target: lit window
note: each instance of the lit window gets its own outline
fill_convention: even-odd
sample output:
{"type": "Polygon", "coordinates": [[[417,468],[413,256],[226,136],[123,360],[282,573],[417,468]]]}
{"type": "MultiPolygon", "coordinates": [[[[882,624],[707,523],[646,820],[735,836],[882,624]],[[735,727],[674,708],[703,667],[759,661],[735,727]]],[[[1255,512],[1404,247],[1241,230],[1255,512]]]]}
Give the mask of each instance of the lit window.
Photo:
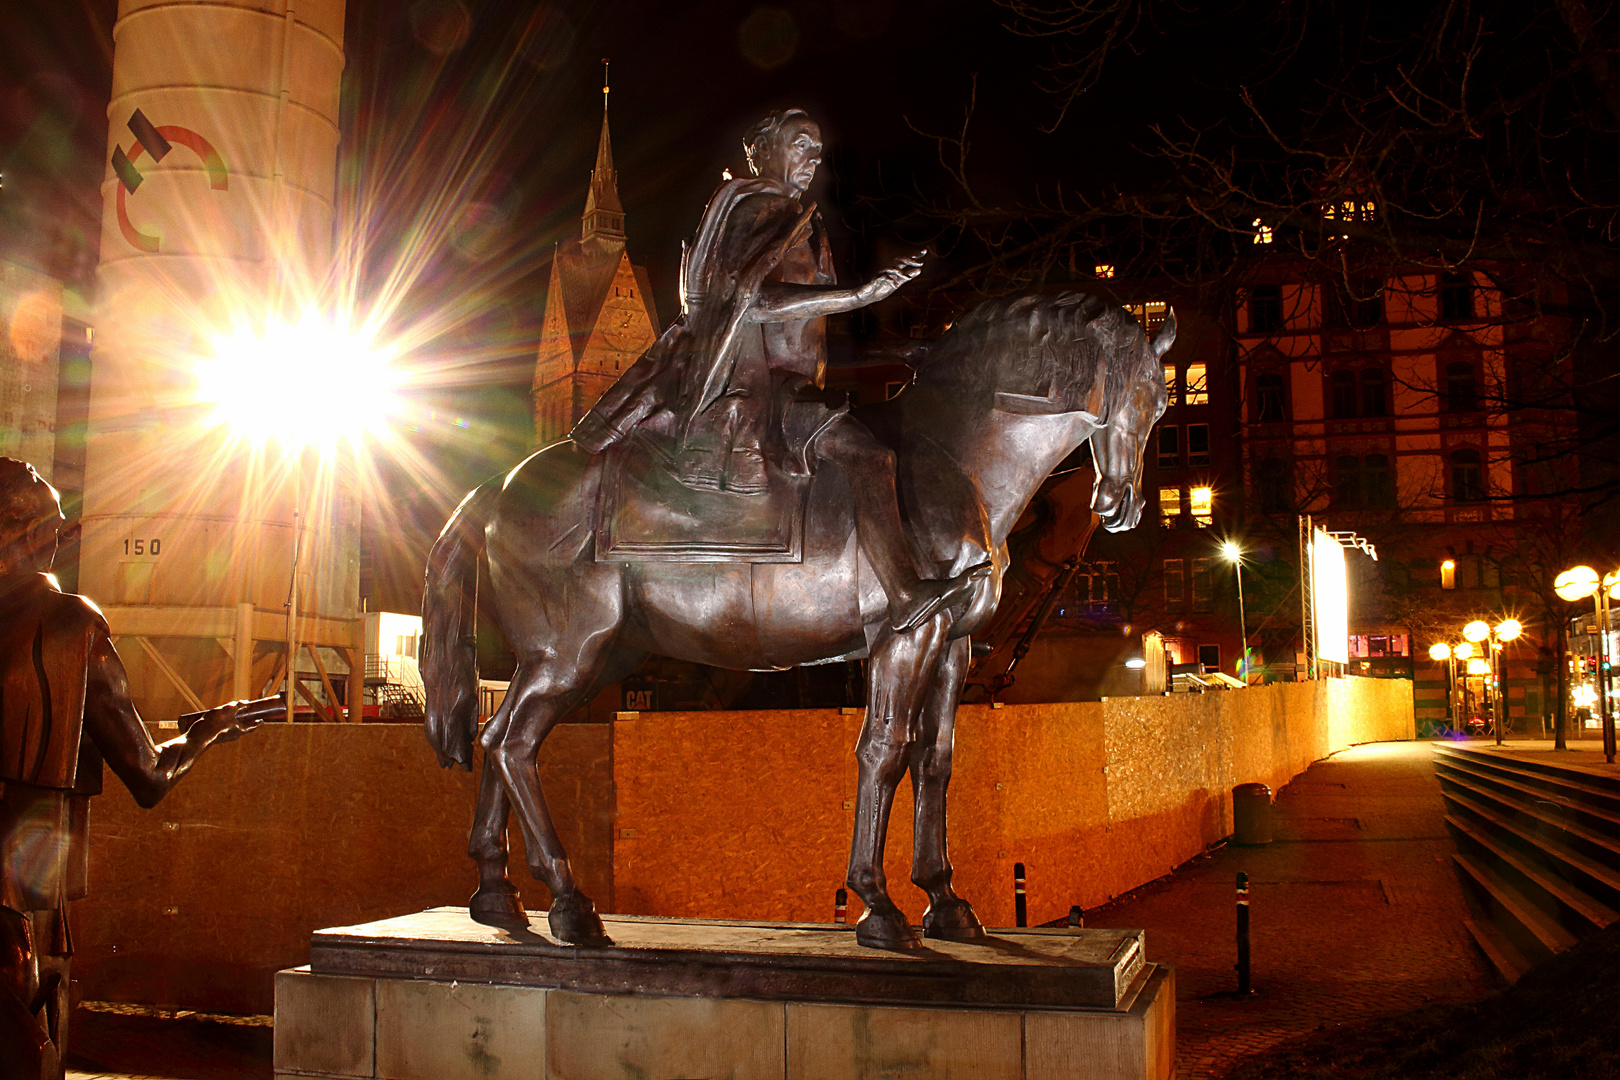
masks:
{"type": "Polygon", "coordinates": [[[1150,338],[1154,335],[1166,320],[1170,305],[1165,301],[1147,301],[1147,302],[1126,306],[1142,325],[1150,338]]]}
{"type": "Polygon", "coordinates": [[[1114,277],[1116,272],[1114,264],[1097,264],[1094,268],[1094,273],[1097,278],[1104,279],[1114,277]]]}
{"type": "Polygon", "coordinates": [[[1184,404],[1191,405],[1197,405],[1208,404],[1209,399],[1207,383],[1207,371],[1205,363],[1190,363],[1187,368],[1186,375],[1184,404]]]}
{"type": "Polygon", "coordinates": [[[1263,223],[1262,219],[1255,218],[1252,224],[1255,229],[1253,242],[1258,245],[1270,245],[1273,241],[1273,232],[1272,227],[1263,223]]]}
{"type": "Polygon", "coordinates": [[[1177,487],[1160,487],[1159,492],[1159,500],[1161,523],[1167,527],[1173,526],[1177,518],[1181,515],[1182,509],[1181,489],[1177,487]]]}
{"type": "Polygon", "coordinates": [[[1456,588],[1456,564],[1454,560],[1448,559],[1441,563],[1441,587],[1445,590],[1452,590],[1456,588]]]}
{"type": "Polygon", "coordinates": [[[1166,604],[1179,605],[1185,601],[1185,584],[1184,561],[1180,559],[1167,559],[1163,561],[1164,581],[1164,597],[1166,604]]]}
{"type": "Polygon", "coordinates": [[[1091,598],[1094,603],[1109,603],[1118,590],[1118,576],[1113,570],[1114,562],[1110,560],[1099,560],[1094,563],[1091,590],[1091,598]]]}
{"type": "Polygon", "coordinates": [[[1171,468],[1179,465],[1179,428],[1175,425],[1163,425],[1158,431],[1157,454],[1157,465],[1162,468],[1171,468]]]}
{"type": "Polygon", "coordinates": [[[1200,527],[1209,527],[1212,523],[1213,501],[1213,489],[1209,487],[1194,487],[1190,493],[1190,511],[1195,523],[1200,527]]]}
{"type": "Polygon", "coordinates": [[[1173,365],[1164,365],[1162,369],[1169,404],[1176,404],[1177,394],[1177,383],[1176,370],[1173,365]]]}

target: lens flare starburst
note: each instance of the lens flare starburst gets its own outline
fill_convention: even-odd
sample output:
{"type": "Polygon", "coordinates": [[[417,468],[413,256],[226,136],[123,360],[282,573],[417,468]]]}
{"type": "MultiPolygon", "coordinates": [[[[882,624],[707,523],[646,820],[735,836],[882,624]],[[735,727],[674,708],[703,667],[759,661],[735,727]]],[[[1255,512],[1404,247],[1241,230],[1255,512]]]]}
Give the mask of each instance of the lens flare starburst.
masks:
{"type": "Polygon", "coordinates": [[[213,355],[200,359],[196,369],[198,400],[212,407],[212,422],[226,426],[235,437],[254,443],[276,441],[290,448],[313,446],[331,449],[341,440],[381,434],[394,404],[401,373],[389,364],[390,356],[361,333],[332,324],[311,312],[295,323],[273,322],[261,329],[241,328],[216,341],[213,355]]]}

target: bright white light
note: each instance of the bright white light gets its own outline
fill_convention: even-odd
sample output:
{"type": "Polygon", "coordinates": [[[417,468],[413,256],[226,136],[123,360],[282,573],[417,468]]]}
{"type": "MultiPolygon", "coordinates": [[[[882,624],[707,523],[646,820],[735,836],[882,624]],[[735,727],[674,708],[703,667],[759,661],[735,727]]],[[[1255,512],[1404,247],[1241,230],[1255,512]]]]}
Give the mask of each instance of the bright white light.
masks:
{"type": "Polygon", "coordinates": [[[360,336],[310,313],[294,326],[276,321],[260,332],[241,330],[216,342],[214,356],[197,364],[198,399],[213,406],[213,422],[229,426],[238,437],[257,442],[275,440],[289,446],[317,445],[331,447],[344,437],[355,439],[379,431],[390,408],[399,375],[387,365],[387,357],[360,336]]]}
{"type": "Polygon", "coordinates": [[[1146,667],[1146,660],[1141,657],[1131,657],[1124,662],[1124,666],[1130,669],[1140,669],[1146,667]]]}
{"type": "Polygon", "coordinates": [[[1523,630],[1522,625],[1517,619],[1508,618],[1496,626],[1495,631],[1498,640],[1505,642],[1512,641],[1521,636],[1523,630]]]}
{"type": "Polygon", "coordinates": [[[1475,655],[1476,650],[1473,644],[1469,642],[1463,642],[1454,647],[1453,654],[1456,658],[1467,660],[1475,655]]]}
{"type": "Polygon", "coordinates": [[[1346,568],[1342,544],[1323,530],[1315,529],[1312,543],[1313,600],[1317,642],[1317,654],[1321,660],[1348,664],[1348,594],[1346,568]]]}
{"type": "Polygon", "coordinates": [[[1446,643],[1435,643],[1429,649],[1428,654],[1431,659],[1437,661],[1444,661],[1449,659],[1453,655],[1452,650],[1450,645],[1446,643]]]}
{"type": "Polygon", "coordinates": [[[1222,544],[1222,553],[1224,557],[1231,561],[1237,561],[1241,554],[1241,549],[1234,543],[1229,541],[1222,544]]]}
{"type": "Polygon", "coordinates": [[[1463,632],[1465,639],[1476,644],[1485,640],[1490,634],[1490,627],[1482,620],[1475,620],[1465,626],[1463,632]]]}
{"type": "Polygon", "coordinates": [[[1595,689],[1588,685],[1582,684],[1573,688],[1572,693],[1573,703],[1578,707],[1591,708],[1596,705],[1598,696],[1595,689]]]}
{"type": "Polygon", "coordinates": [[[1486,676],[1491,674],[1491,666],[1489,661],[1483,658],[1473,658],[1468,661],[1467,666],[1467,674],[1470,676],[1486,676]]]}
{"type": "Polygon", "coordinates": [[[1555,578],[1554,591],[1560,598],[1571,602],[1587,598],[1595,592],[1599,585],[1599,576],[1595,570],[1588,566],[1583,565],[1562,572],[1555,578]]]}

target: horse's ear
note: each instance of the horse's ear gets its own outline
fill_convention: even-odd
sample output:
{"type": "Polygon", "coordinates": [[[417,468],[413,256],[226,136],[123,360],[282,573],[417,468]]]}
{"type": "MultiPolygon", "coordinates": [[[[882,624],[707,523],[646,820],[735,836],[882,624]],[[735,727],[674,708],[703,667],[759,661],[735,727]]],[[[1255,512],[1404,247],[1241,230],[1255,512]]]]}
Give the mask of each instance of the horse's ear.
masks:
{"type": "Polygon", "coordinates": [[[1177,322],[1174,310],[1170,309],[1164,322],[1150,344],[1156,359],[1162,359],[1175,340],[1177,329],[1177,322]]]}

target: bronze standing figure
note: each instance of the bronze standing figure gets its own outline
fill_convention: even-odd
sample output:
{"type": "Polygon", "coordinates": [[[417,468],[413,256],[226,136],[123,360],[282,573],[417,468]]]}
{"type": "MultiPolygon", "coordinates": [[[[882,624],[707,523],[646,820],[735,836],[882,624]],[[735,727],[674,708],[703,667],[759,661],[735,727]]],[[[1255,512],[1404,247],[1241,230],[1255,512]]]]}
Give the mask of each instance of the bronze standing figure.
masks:
{"type": "Polygon", "coordinates": [[[100,792],[105,762],[145,808],[158,803],[212,743],[233,740],[257,725],[256,713],[236,702],[202,713],[180,738],[155,746],[131,702],[126,675],[100,610],[85,597],[62,593],[48,571],[54,559],[62,517],[57,492],[26,463],[0,457],[0,1080],[36,1080],[62,1077],[68,1024],[71,944],[67,904],[86,893],[89,798],[100,792]]]}
{"type": "Polygon", "coordinates": [[[1173,316],[1151,342],[1129,312],[1094,297],[1070,293],[988,302],[971,312],[931,349],[913,384],[889,403],[852,413],[821,402],[822,317],[879,300],[918,273],[918,259],[904,259],[858,290],[836,287],[817,215],[800,201],[821,153],[819,132],[801,111],[771,114],[751,132],[746,149],[760,177],[727,183],[713,198],[684,264],[682,316],[565,440],[467,495],[430,553],[424,606],[428,736],[442,764],[471,768],[475,737],[486,751],[469,853],[480,870],[471,915],[498,926],[527,923],[506,870],[506,819],[515,805],[532,872],[553,894],[548,925],[563,942],[610,945],[590,899],[579,890],[547,810],[534,763],[548,731],[601,687],[626,675],[648,654],[751,670],[868,657],[867,713],[858,747],[859,791],[847,883],[867,906],[856,933],[863,946],[906,949],[919,943],[885,886],[883,851],[894,790],[909,770],[916,799],[914,881],[929,897],[922,925],[929,936],[968,941],[984,934],[969,904],[952,891],[945,809],[956,713],[973,633],[994,611],[1007,558],[1005,538],[1040,483],[1063,458],[1089,440],[1098,475],[1091,505],[1112,532],[1134,527],[1140,515],[1142,448],[1167,402],[1160,361],[1175,336],[1173,316]],[[489,559],[496,619],[519,661],[504,703],[479,736],[474,638],[478,557],[489,559]]]}

